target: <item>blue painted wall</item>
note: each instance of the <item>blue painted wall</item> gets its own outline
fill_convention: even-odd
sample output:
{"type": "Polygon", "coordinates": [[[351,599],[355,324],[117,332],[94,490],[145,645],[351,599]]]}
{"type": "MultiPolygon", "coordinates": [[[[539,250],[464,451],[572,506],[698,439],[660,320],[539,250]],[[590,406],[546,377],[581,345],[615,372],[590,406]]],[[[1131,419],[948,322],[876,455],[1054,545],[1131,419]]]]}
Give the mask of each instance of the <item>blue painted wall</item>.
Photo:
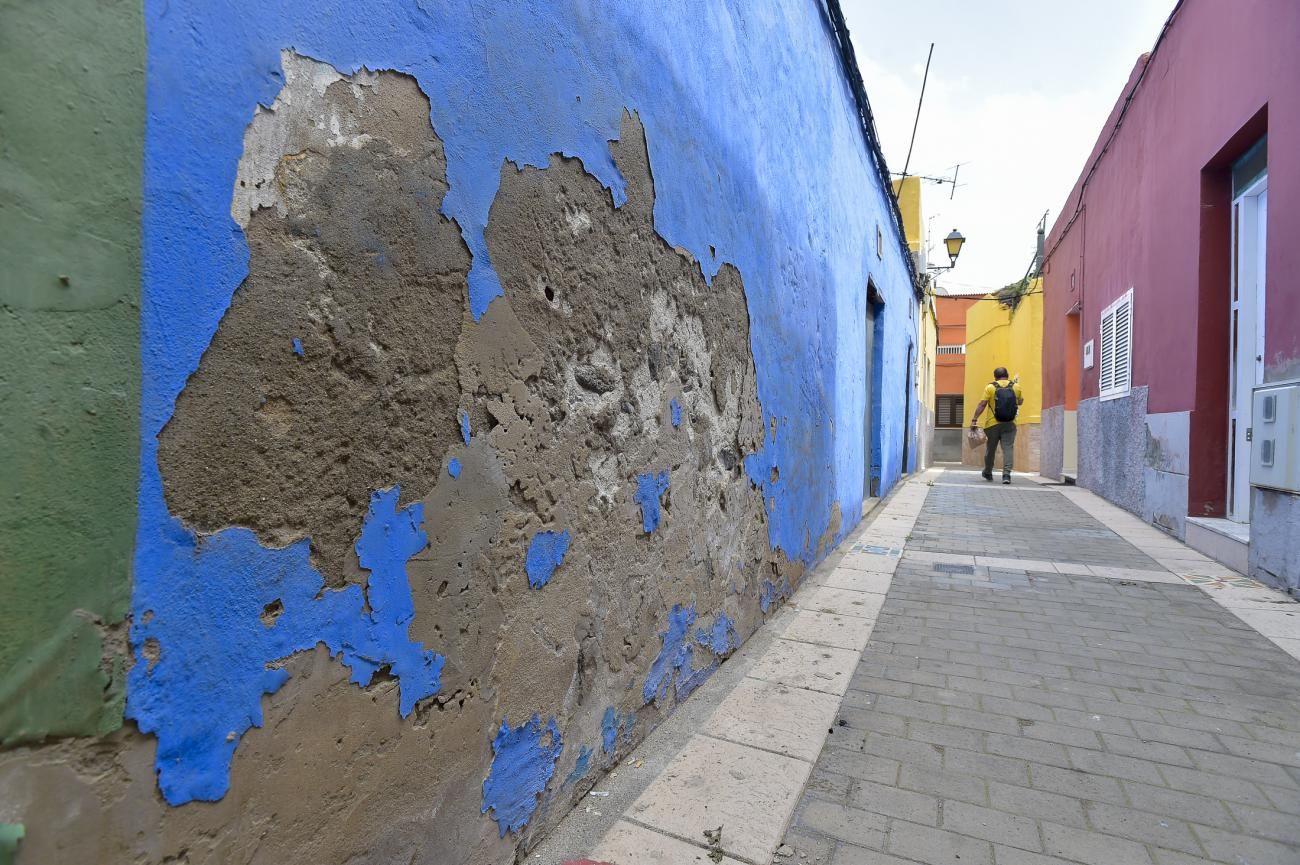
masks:
{"type": "MultiPolygon", "coordinates": [[[[880,355],[883,396],[876,418],[882,494],[898,480],[902,465],[907,348],[916,331],[915,299],[884,186],[874,169],[820,4],[811,0],[669,0],[653,4],[590,0],[472,3],[467,0],[264,0],[232,14],[226,0],[149,0],[147,4],[148,104],[144,179],[142,447],[132,646],[143,662],[147,640],[167,637],[155,676],[139,664],[130,682],[127,715],[163,740],[173,733],[170,802],[223,796],[222,773],[245,730],[261,721],[258,700],[284,682],[279,673],[228,687],[208,726],[223,742],[197,741],[182,727],[200,694],[180,670],[199,663],[234,671],[266,664],[265,646],[228,638],[187,645],[184,634],[213,632],[230,613],[221,590],[196,591],[221,573],[252,582],[245,599],[250,610],[279,594],[258,575],[275,574],[305,588],[293,645],[346,643],[348,630],[322,618],[308,597],[320,584],[301,552],[197,539],[166,509],[157,458],[159,434],[248,268],[249,247],[230,215],[231,192],[247,126],[257,104],[270,105],[283,84],[279,52],[289,48],[350,73],[363,66],[412,74],[431,101],[431,123],[445,144],[450,189],[442,209],[459,224],[473,259],[467,304],[475,321],[502,292],[483,235],[503,162],[545,167],[552,152],[576,157],[622,203],[624,183],[608,151],[624,109],[634,110],[644,125],[655,186],[654,227],[668,244],[690,251],[710,279],[728,262],[744,276],[759,399],[770,434],[744,467],[771,503],[769,542],[787,557],[811,566],[838,510],[838,540],[858,522],[869,455],[861,431],[867,391],[864,321],[868,277],[883,295],[880,355]],[[877,255],[876,228],[887,238],[877,255]]],[[[561,727],[523,738],[506,718],[493,747],[528,766],[527,742],[540,741],[548,759],[529,778],[548,780],[562,745],[561,727]]],[[[407,653],[427,680],[435,648],[409,645],[401,612],[375,637],[377,653],[407,653]]],[[[526,823],[531,813],[499,771],[489,782],[502,833],[526,823]]],[[[388,579],[424,544],[416,512],[404,544],[374,551],[388,579]]],[[[404,696],[429,690],[394,665],[404,696]]]]}

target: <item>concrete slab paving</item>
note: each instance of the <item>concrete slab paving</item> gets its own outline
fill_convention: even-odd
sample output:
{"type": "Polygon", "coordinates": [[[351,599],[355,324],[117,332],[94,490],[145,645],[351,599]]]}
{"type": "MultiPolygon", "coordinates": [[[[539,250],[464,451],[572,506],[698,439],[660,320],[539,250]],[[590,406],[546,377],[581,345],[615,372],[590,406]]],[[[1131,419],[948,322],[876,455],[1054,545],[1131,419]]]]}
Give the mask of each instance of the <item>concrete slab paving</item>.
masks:
{"type": "Polygon", "coordinates": [[[789,686],[838,695],[844,694],[858,658],[857,651],[783,639],[778,639],[748,672],[751,677],[789,686]]]}
{"type": "Polygon", "coordinates": [[[1183,580],[1178,576],[1168,571],[1111,567],[1090,565],[1093,575],[1108,579],[1179,584],[1185,584],[1183,580]]]}
{"type": "Polygon", "coordinates": [[[804,761],[698,734],[632,806],[629,816],[639,824],[679,838],[703,838],[704,831],[722,827],[722,851],[753,863],[769,862],[781,840],[790,813],[812,768],[804,761]]]}
{"type": "Polygon", "coordinates": [[[801,608],[787,623],[782,634],[784,640],[801,642],[850,650],[858,653],[865,647],[876,619],[819,612],[801,608]]]}
{"type": "Polygon", "coordinates": [[[794,688],[747,677],[731,691],[710,717],[701,732],[718,738],[804,760],[813,763],[819,754],[828,729],[834,722],[840,701],[836,695],[794,688]]]}
{"type": "Polygon", "coordinates": [[[869,593],[865,591],[832,587],[824,584],[810,586],[799,594],[798,605],[801,609],[825,613],[832,613],[863,618],[875,619],[883,602],[883,593],[869,593]]]}
{"type": "Polygon", "coordinates": [[[887,572],[877,572],[863,571],[840,567],[832,571],[821,584],[826,587],[882,595],[886,593],[892,580],[893,569],[887,572]]]}
{"type": "Polygon", "coordinates": [[[844,569],[875,573],[892,574],[897,568],[899,561],[899,555],[889,555],[858,553],[848,553],[840,561],[837,569],[844,569]]]}
{"type": "MultiPolygon", "coordinates": [[[[595,861],[612,863],[612,865],[705,865],[714,865],[714,860],[710,858],[708,849],[687,843],[625,820],[619,820],[603,839],[591,856],[595,861]]],[[[743,865],[738,860],[724,855],[720,861],[720,865],[743,865]]]]}

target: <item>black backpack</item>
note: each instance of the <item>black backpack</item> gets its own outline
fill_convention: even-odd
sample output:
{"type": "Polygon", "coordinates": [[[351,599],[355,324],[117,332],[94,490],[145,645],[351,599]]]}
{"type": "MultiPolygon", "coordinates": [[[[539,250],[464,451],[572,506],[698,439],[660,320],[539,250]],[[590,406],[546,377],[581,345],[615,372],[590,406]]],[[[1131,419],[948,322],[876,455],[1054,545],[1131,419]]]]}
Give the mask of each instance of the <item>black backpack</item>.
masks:
{"type": "Polygon", "coordinates": [[[995,420],[1001,423],[1014,421],[1018,412],[1018,403],[1012,383],[1005,386],[999,386],[997,382],[993,382],[995,389],[995,396],[993,410],[995,420]]]}

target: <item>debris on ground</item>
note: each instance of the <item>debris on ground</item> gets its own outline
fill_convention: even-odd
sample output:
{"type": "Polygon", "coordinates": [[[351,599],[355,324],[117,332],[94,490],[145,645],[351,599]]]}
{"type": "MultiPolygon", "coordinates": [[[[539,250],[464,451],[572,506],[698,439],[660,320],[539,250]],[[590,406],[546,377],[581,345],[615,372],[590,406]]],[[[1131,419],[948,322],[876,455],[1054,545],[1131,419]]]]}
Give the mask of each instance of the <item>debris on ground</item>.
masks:
{"type": "Polygon", "coordinates": [[[708,853],[709,859],[715,863],[721,863],[724,856],[721,844],[723,826],[721,825],[715,830],[704,829],[703,834],[708,844],[708,853]]]}
{"type": "Polygon", "coordinates": [[[776,855],[782,857],[793,857],[796,851],[787,844],[782,844],[776,851],[776,855]]]}

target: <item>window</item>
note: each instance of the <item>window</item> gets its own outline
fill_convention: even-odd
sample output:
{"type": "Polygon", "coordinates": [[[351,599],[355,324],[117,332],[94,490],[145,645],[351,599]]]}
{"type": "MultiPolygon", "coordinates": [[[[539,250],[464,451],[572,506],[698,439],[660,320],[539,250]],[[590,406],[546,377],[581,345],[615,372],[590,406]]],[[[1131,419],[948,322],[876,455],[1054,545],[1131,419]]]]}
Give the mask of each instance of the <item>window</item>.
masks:
{"type": "Polygon", "coordinates": [[[883,259],[883,234],[878,222],[875,227],[875,249],[878,259],[883,259]]]}
{"type": "Polygon", "coordinates": [[[938,355],[965,355],[965,344],[961,345],[941,345],[937,347],[936,351],[938,355]]]}
{"type": "Polygon", "coordinates": [[[1131,287],[1127,292],[1105,309],[1101,316],[1099,390],[1100,400],[1106,400],[1127,396],[1131,389],[1133,314],[1133,290],[1131,287]]]}
{"type": "Polygon", "coordinates": [[[936,427],[962,427],[964,418],[964,395],[938,395],[936,399],[936,408],[935,423],[936,427]]]}

